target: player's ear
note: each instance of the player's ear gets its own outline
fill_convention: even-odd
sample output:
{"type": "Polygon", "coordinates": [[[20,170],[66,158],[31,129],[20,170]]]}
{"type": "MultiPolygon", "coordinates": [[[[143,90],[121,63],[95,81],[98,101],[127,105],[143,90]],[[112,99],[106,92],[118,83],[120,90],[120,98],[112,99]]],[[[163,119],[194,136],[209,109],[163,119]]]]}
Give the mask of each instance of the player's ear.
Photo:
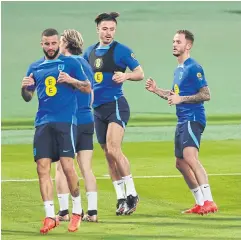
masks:
{"type": "Polygon", "coordinates": [[[187,50],[191,50],[192,46],[192,43],[190,42],[188,42],[187,46],[187,50]]]}
{"type": "Polygon", "coordinates": [[[41,40],[40,44],[43,48],[43,42],[41,40]]]}

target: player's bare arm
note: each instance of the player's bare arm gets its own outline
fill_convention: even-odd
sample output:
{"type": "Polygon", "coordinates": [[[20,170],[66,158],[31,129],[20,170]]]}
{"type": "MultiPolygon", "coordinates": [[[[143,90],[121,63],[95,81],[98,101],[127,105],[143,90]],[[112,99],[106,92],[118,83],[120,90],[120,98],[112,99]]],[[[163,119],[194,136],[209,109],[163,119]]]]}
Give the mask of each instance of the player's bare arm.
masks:
{"type": "Polygon", "coordinates": [[[146,84],[145,86],[147,90],[154,93],[165,100],[168,100],[168,98],[170,95],[172,91],[170,90],[165,90],[157,87],[156,83],[152,78],[148,78],[150,79],[147,79],[146,84]]]}
{"type": "Polygon", "coordinates": [[[91,85],[89,80],[81,81],[75,79],[71,77],[66,73],[64,72],[60,72],[57,83],[66,83],[70,84],[81,91],[86,93],[90,93],[91,91],[91,85]]]}
{"type": "Polygon", "coordinates": [[[139,81],[143,80],[144,76],[144,73],[142,68],[140,67],[142,66],[140,66],[136,67],[132,72],[125,73],[121,72],[115,72],[115,74],[114,74],[112,79],[117,83],[121,83],[127,80],[132,81],[139,81]]]}
{"type": "Polygon", "coordinates": [[[182,103],[196,103],[205,101],[209,101],[211,97],[210,95],[210,91],[208,87],[206,86],[202,88],[201,88],[198,93],[190,96],[180,96],[172,92],[171,94],[172,95],[168,97],[168,104],[170,105],[174,105],[182,103]]]}
{"type": "Polygon", "coordinates": [[[30,91],[26,89],[28,88],[26,87],[31,86],[35,84],[33,77],[33,74],[31,73],[29,77],[24,77],[22,81],[21,92],[22,98],[27,102],[28,102],[32,99],[34,91],[30,91]]]}

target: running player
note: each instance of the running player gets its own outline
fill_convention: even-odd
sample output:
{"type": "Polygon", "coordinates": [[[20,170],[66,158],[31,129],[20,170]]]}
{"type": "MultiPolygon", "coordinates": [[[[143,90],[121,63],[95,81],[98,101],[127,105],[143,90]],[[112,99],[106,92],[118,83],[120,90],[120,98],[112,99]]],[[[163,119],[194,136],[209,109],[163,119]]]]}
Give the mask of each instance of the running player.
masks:
{"type": "Polygon", "coordinates": [[[204,101],[210,101],[210,93],[203,69],[194,59],[190,57],[190,51],[193,45],[194,40],[194,36],[189,30],[180,30],[176,32],[173,41],[173,55],[177,58],[178,66],[175,70],[174,75],[174,80],[172,90],[164,90],[157,87],[156,83],[153,79],[149,78],[146,83],[146,88],[147,90],[156,94],[167,101],[169,105],[176,105],[176,112],[178,119],[175,136],[175,146],[176,166],[183,176],[195,199],[196,203],[194,207],[183,212],[188,213],[206,214],[210,212],[215,212],[218,210],[216,205],[213,200],[207,174],[198,157],[198,154],[200,146],[201,137],[206,125],[206,119],[204,105],[204,101]]]}
{"type": "Polygon", "coordinates": [[[97,31],[99,38],[99,42],[89,47],[84,54],[84,58],[88,61],[92,68],[94,73],[94,104],[93,102],[95,127],[98,141],[104,151],[109,167],[110,175],[117,194],[117,204],[116,215],[132,214],[136,209],[139,198],[136,191],[130,168],[130,164],[126,156],[123,154],[121,146],[126,126],[130,116],[130,111],[128,103],[123,94],[122,86],[125,81],[141,81],[144,77],[144,73],[132,50],[126,46],[114,40],[117,24],[118,13],[113,12],[111,13],[103,13],[97,16],[95,22],[97,25],[97,31]],[[126,72],[127,66],[132,72],[126,72]],[[126,192],[123,188],[126,187],[126,192]]]}
{"type": "MultiPolygon", "coordinates": [[[[87,214],[83,217],[83,221],[84,220],[92,222],[97,222],[97,193],[96,180],[92,170],[91,161],[92,163],[93,145],[94,121],[93,114],[91,108],[92,103],[93,99],[93,93],[86,94],[79,91],[77,93],[78,110],[77,111],[77,140],[76,145],[77,161],[81,171],[85,184],[86,193],[88,202],[88,210],[87,214]]],[[[78,60],[84,71],[89,81],[93,84],[93,72],[90,66],[86,60],[79,55],[82,53],[83,45],[83,39],[80,33],[73,29],[65,30],[60,38],[60,52],[66,56],[70,56],[78,60]]],[[[68,212],[69,204],[69,190],[66,177],[65,176],[59,160],[56,164],[56,174],[55,178],[56,182],[56,187],[58,195],[60,210],[57,215],[60,221],[69,221],[69,210],[68,212]]]]}
{"type": "Polygon", "coordinates": [[[75,153],[76,123],[76,112],[77,108],[76,95],[76,89],[81,89],[88,92],[90,91],[90,83],[81,69],[77,60],[59,54],[59,41],[58,32],[54,29],[45,29],[42,34],[41,44],[45,56],[39,60],[31,64],[22,82],[22,97],[27,102],[31,100],[35,89],[37,90],[39,105],[35,120],[35,129],[33,152],[37,167],[41,195],[44,202],[46,217],[40,230],[41,234],[46,234],[50,230],[56,227],[59,223],[55,216],[53,197],[53,187],[50,174],[51,166],[51,162],[60,159],[68,184],[72,196],[73,204],[72,218],[67,229],[72,232],[78,230],[81,220],[82,209],[79,191],[79,182],[77,174],[73,166],[73,160],[75,153]]]}

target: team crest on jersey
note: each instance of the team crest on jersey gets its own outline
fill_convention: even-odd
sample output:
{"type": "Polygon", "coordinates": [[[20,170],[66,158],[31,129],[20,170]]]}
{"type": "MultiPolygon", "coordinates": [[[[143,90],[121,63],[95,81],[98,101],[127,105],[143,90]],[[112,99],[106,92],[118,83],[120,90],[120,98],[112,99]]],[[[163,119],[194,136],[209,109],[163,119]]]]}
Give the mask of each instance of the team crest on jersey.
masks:
{"type": "Polygon", "coordinates": [[[202,74],[199,72],[198,71],[197,76],[199,80],[203,80],[202,74]]]}
{"type": "Polygon", "coordinates": [[[183,72],[180,72],[179,75],[179,80],[181,80],[183,76],[183,72]]]}
{"type": "Polygon", "coordinates": [[[65,66],[64,64],[59,64],[58,66],[58,70],[61,71],[63,71],[65,66]]]}
{"type": "Polygon", "coordinates": [[[102,58],[97,58],[95,61],[94,66],[95,64],[96,69],[100,69],[102,67],[103,63],[103,62],[102,58]]]}

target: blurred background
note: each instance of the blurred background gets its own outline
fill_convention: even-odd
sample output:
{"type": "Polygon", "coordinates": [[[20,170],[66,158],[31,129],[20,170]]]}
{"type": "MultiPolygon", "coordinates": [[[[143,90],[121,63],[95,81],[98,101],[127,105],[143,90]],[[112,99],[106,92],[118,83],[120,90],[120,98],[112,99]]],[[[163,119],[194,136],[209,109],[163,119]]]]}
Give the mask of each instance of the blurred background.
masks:
{"type": "MultiPolygon", "coordinates": [[[[29,103],[25,103],[21,97],[20,91],[22,78],[25,76],[28,66],[43,55],[40,45],[40,37],[43,30],[50,27],[55,28],[61,33],[64,29],[73,28],[81,32],[83,36],[85,48],[98,41],[94,19],[100,12],[116,11],[120,13],[116,36],[116,40],[130,47],[134,52],[145,72],[145,79],[150,76],[157,80],[159,87],[171,89],[174,69],[177,65],[177,61],[172,55],[172,39],[177,29],[187,29],[193,32],[195,36],[195,42],[191,55],[203,66],[211,91],[212,97],[211,101],[205,104],[208,116],[211,117],[217,115],[219,119],[223,117],[240,118],[241,110],[241,95],[240,91],[241,71],[240,49],[241,29],[241,8],[241,2],[2,2],[2,70],[1,74],[2,84],[2,122],[4,126],[10,122],[28,120],[33,121],[37,108],[37,96],[29,103]]],[[[175,108],[167,106],[167,102],[147,92],[144,87],[144,81],[136,83],[127,81],[124,85],[124,91],[131,107],[132,118],[145,115],[152,118],[158,114],[171,114],[174,118],[175,108]]]]}

